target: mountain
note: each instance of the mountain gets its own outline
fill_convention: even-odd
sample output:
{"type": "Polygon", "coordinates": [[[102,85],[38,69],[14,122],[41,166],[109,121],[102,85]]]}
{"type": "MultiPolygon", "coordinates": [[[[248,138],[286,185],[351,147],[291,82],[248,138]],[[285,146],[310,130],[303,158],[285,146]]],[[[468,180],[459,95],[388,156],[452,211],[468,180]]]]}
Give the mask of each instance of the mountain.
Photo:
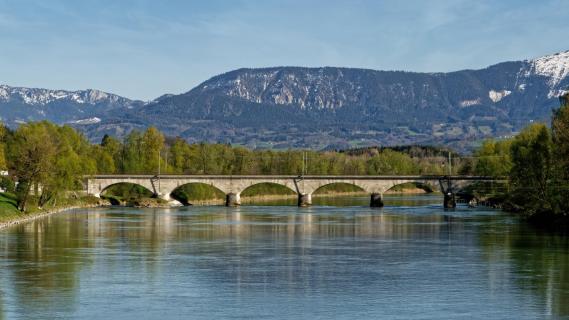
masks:
{"type": "Polygon", "coordinates": [[[106,114],[119,109],[133,109],[143,105],[141,101],[135,101],[116,95],[107,93],[97,90],[68,91],[14,87],[0,85],[0,116],[2,121],[10,126],[25,122],[47,120],[58,123],[92,124],[100,122],[102,117],[107,118],[106,114]]]}
{"type": "MultiPolygon", "coordinates": [[[[113,96],[117,103],[108,101],[86,105],[71,101],[52,111],[40,106],[33,107],[35,117],[43,111],[47,116],[72,121],[96,141],[105,134],[121,135],[132,129],[155,125],[169,135],[177,135],[194,142],[203,140],[247,145],[251,147],[276,148],[310,147],[319,149],[364,147],[374,145],[429,144],[448,144],[460,149],[468,149],[483,138],[511,136],[532,121],[549,121],[552,109],[559,106],[558,96],[569,86],[569,51],[534,59],[500,63],[481,70],[467,70],[445,73],[423,73],[326,67],[320,68],[280,67],[253,69],[240,69],[213,77],[187,92],[179,95],[166,94],[151,102],[129,101],[113,96]],[[102,121],[88,121],[95,116],[102,121]],[[66,116],[66,107],[72,116],[66,116]]],[[[31,114],[21,105],[12,107],[20,112],[20,117],[31,114]]],[[[73,97],[75,93],[67,93],[67,97],[73,97]]],[[[0,115],[5,118],[3,106],[0,115]]]]}

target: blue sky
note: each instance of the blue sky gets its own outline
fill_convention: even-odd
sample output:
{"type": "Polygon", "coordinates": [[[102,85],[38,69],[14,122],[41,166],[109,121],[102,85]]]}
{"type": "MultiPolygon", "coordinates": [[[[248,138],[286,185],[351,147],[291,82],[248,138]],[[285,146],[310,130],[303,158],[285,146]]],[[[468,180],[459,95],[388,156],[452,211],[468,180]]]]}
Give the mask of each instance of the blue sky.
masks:
{"type": "Polygon", "coordinates": [[[0,84],[59,89],[95,88],[132,98],[148,100],[165,93],[181,93],[217,74],[243,67],[292,66],[337,66],[392,70],[427,71],[449,71],[468,68],[481,68],[506,60],[521,60],[569,49],[569,0],[479,0],[370,1],[362,0],[293,0],[289,1],[215,0],[200,1],[70,0],[0,0],[0,84]]]}

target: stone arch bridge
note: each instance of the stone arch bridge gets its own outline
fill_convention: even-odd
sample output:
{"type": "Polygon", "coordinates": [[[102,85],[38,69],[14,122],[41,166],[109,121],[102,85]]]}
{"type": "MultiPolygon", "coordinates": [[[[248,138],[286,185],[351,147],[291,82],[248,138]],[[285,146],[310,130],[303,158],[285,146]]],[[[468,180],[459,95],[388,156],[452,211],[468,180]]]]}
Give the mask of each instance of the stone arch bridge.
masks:
{"type": "Polygon", "coordinates": [[[163,175],[159,176],[145,175],[97,175],[87,177],[87,193],[99,197],[104,190],[113,185],[121,183],[129,183],[139,185],[151,191],[157,196],[165,200],[172,200],[170,196],[175,189],[184,185],[198,183],[209,185],[218,189],[226,194],[226,206],[240,205],[240,194],[246,189],[254,185],[265,183],[271,183],[285,186],[298,194],[298,206],[309,206],[312,201],[312,194],[318,189],[324,186],[337,183],[344,183],[358,186],[371,195],[370,205],[374,207],[383,207],[383,194],[395,186],[410,182],[429,186],[434,189],[440,188],[445,196],[444,207],[455,207],[453,186],[458,188],[475,181],[498,181],[499,178],[479,176],[353,176],[314,176],[270,175],[163,175]]]}

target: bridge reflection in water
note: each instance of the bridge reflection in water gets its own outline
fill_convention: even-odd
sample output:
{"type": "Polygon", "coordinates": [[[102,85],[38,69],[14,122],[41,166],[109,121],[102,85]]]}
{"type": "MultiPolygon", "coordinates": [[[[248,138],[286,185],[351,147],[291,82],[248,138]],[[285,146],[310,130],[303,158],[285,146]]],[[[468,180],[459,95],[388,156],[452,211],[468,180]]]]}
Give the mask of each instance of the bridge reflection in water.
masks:
{"type": "Polygon", "coordinates": [[[188,184],[197,183],[207,184],[225,193],[227,206],[240,206],[240,195],[246,189],[257,184],[268,183],[282,185],[297,193],[298,197],[298,206],[310,206],[312,202],[312,194],[320,188],[332,184],[342,183],[354,185],[370,194],[370,207],[384,207],[383,196],[385,192],[396,186],[408,183],[415,183],[429,186],[434,189],[440,189],[444,196],[444,208],[452,208],[456,206],[455,199],[455,190],[472,182],[487,181],[503,181],[501,178],[481,176],[383,176],[289,176],[285,175],[273,176],[254,175],[244,176],[200,175],[164,175],[160,176],[142,175],[97,175],[87,177],[87,193],[99,197],[103,191],[111,186],[121,183],[130,183],[144,187],[163,199],[168,201],[172,200],[171,195],[176,189],[188,184]]]}
{"type": "Polygon", "coordinates": [[[334,313],[351,314],[363,311],[370,318],[440,318],[452,311],[454,315],[478,315],[490,313],[500,318],[540,318],[569,316],[566,275],[569,271],[566,239],[537,233],[513,221],[511,217],[488,210],[462,208],[448,213],[433,205],[441,201],[441,196],[385,197],[386,207],[377,211],[363,207],[367,200],[345,203],[351,207],[313,207],[300,210],[293,207],[205,207],[162,209],[102,208],[78,210],[37,220],[8,229],[0,234],[0,284],[0,310],[8,319],[18,314],[25,318],[80,318],[94,315],[104,318],[128,311],[132,318],[179,318],[181,314],[190,314],[197,318],[266,318],[254,308],[260,304],[282,319],[334,313]],[[391,201],[400,201],[395,207],[391,201]]]}

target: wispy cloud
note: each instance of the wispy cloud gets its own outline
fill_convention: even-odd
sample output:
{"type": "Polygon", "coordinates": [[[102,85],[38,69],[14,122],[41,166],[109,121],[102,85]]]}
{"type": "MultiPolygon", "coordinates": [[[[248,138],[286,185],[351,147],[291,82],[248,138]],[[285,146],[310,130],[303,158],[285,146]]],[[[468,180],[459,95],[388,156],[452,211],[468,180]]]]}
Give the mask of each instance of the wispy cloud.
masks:
{"type": "Polygon", "coordinates": [[[112,0],[49,0],[0,0],[0,68],[4,71],[0,82],[34,86],[70,88],[95,87],[136,98],[149,99],[166,92],[182,92],[215,74],[239,67],[254,67],[282,65],[320,66],[325,65],[424,71],[446,71],[458,69],[483,67],[503,60],[527,58],[569,48],[561,39],[569,25],[564,15],[569,9],[569,2],[562,0],[527,1],[521,0],[490,1],[450,0],[411,1],[389,0],[380,1],[368,0],[259,1],[249,0],[195,2],[191,1],[112,0]]]}

